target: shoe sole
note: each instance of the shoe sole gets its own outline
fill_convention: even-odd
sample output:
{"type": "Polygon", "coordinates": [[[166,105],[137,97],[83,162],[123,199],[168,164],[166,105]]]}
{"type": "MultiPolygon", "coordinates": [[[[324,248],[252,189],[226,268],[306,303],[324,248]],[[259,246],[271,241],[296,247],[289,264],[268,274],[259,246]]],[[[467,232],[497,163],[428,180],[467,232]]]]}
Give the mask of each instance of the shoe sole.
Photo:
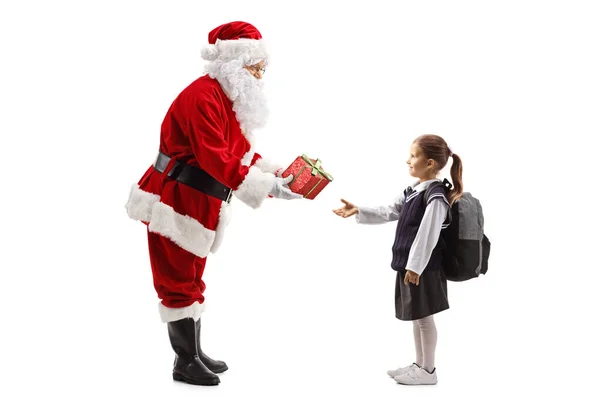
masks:
{"type": "Polygon", "coordinates": [[[221,368],[211,369],[209,368],[211,371],[212,372],[216,374],[221,373],[222,373],[228,370],[228,366],[225,366],[221,368]]]}
{"type": "Polygon", "coordinates": [[[406,386],[417,386],[432,385],[436,385],[437,383],[438,382],[426,383],[414,383],[416,384],[408,383],[404,383],[396,381],[398,384],[406,386]]]}
{"type": "Polygon", "coordinates": [[[208,386],[213,386],[217,385],[221,382],[218,378],[216,379],[198,380],[191,379],[177,373],[173,373],[173,380],[182,382],[195,385],[208,386]]]}

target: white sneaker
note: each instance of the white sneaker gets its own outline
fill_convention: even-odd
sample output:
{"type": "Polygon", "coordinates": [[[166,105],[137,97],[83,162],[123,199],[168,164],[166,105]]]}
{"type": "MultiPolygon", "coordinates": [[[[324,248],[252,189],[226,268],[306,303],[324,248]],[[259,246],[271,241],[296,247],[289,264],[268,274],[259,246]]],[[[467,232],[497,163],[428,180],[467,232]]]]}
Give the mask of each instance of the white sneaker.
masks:
{"type": "Polygon", "coordinates": [[[405,374],[411,370],[421,368],[415,363],[412,364],[408,366],[399,368],[395,370],[390,370],[387,372],[390,377],[394,378],[397,376],[405,374]]]}
{"type": "Polygon", "coordinates": [[[431,374],[423,368],[419,368],[417,369],[413,369],[402,375],[399,375],[393,378],[399,383],[406,385],[433,385],[437,384],[437,375],[435,367],[431,374]]]}

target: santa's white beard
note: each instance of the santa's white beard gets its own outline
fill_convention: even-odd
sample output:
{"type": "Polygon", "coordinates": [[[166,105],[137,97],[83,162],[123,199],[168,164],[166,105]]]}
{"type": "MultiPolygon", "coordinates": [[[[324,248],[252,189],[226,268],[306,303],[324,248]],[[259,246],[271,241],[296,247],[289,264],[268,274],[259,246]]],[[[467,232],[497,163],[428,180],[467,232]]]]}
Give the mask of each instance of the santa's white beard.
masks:
{"type": "Polygon", "coordinates": [[[205,70],[211,78],[216,79],[220,84],[225,93],[233,103],[233,108],[237,119],[243,132],[250,134],[254,129],[263,127],[266,123],[268,115],[268,110],[266,97],[263,91],[263,83],[250,74],[243,66],[241,62],[236,60],[224,62],[220,60],[214,60],[206,65],[205,70]]]}

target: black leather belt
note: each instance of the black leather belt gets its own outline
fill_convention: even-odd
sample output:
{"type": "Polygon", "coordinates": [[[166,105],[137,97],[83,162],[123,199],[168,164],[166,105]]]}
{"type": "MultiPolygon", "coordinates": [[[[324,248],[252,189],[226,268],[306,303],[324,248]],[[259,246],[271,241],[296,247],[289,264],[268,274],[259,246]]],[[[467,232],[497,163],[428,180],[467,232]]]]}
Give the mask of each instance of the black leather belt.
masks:
{"type": "MultiPolygon", "coordinates": [[[[217,198],[228,203],[231,201],[233,191],[210,175],[204,170],[176,160],[171,170],[167,173],[169,177],[206,194],[217,198]]],[[[171,158],[160,151],[153,166],[156,170],[163,173],[171,158]]]]}

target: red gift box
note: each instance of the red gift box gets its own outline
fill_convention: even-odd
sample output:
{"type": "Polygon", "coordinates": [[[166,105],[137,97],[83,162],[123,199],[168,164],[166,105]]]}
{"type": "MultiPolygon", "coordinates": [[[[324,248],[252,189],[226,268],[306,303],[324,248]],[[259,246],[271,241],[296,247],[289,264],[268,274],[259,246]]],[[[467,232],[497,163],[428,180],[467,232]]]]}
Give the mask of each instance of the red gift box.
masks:
{"type": "Polygon", "coordinates": [[[306,199],[313,199],[333,180],[332,176],[321,168],[321,161],[318,159],[312,159],[304,155],[296,158],[294,162],[282,173],[283,178],[293,174],[294,178],[288,185],[292,192],[303,195],[306,199]]]}

